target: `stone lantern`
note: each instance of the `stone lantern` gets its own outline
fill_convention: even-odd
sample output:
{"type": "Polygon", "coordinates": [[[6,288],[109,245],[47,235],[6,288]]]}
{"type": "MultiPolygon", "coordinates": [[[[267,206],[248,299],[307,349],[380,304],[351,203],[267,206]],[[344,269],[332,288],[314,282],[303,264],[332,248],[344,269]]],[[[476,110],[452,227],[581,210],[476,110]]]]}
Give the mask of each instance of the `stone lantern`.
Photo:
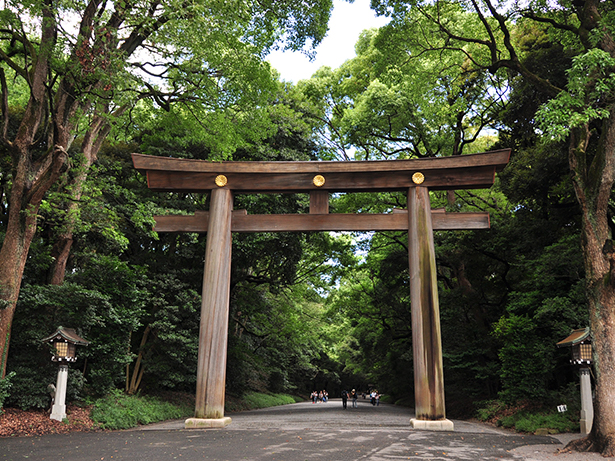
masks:
{"type": "Polygon", "coordinates": [[[591,430],[593,422],[593,406],[591,385],[590,372],[590,368],[592,361],[592,347],[589,327],[582,329],[573,330],[568,337],[557,343],[557,347],[571,347],[572,358],[571,363],[579,366],[580,376],[581,407],[580,422],[580,429],[581,433],[589,434],[591,430]]]}
{"type": "Polygon", "coordinates": [[[64,328],[60,326],[57,331],[41,341],[51,344],[53,355],[51,360],[59,363],[59,368],[52,409],[50,419],[61,421],[66,418],[66,407],[65,402],[67,386],[68,362],[76,362],[76,345],[88,345],[90,342],[77,335],[74,329],[70,328],[64,328]]]}

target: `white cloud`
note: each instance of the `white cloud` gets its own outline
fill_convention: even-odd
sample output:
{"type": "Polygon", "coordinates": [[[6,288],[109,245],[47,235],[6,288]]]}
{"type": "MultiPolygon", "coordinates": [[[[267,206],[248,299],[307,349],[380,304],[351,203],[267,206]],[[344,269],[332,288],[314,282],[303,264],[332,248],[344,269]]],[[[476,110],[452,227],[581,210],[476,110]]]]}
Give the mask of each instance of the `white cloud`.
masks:
{"type": "Polygon", "coordinates": [[[316,60],[310,61],[304,54],[297,52],[285,52],[277,51],[270,54],[267,59],[275,69],[279,71],[283,80],[295,82],[310,78],[321,66],[328,66],[332,68],[337,68],[347,60],[355,56],[354,48],[362,30],[385,25],[389,19],[384,17],[377,17],[369,6],[370,0],[355,0],[352,4],[342,0],[334,0],[334,7],[329,24],[329,31],[326,37],[316,49],[316,60]]]}

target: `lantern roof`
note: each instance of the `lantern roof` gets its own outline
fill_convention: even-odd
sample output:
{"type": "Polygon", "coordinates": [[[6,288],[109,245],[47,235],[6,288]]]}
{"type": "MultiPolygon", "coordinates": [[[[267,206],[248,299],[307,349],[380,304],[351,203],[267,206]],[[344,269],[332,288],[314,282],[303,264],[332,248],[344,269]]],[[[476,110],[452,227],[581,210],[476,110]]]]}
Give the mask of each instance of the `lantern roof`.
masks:
{"type": "Polygon", "coordinates": [[[65,328],[60,326],[56,332],[45,338],[40,341],[45,342],[51,342],[63,339],[68,342],[78,345],[89,345],[90,342],[81,337],[77,335],[75,329],[71,328],[65,328]]]}
{"type": "Polygon", "coordinates": [[[590,327],[585,327],[585,328],[573,330],[568,337],[560,341],[556,344],[559,347],[574,346],[586,342],[591,342],[590,333],[590,327]]]}

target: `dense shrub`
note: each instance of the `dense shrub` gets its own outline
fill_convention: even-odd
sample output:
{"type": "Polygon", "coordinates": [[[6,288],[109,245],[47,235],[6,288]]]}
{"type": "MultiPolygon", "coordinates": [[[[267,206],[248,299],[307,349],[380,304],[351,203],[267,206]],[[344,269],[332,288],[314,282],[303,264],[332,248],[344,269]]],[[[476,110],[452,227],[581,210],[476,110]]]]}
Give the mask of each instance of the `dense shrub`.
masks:
{"type": "Polygon", "coordinates": [[[167,401],[152,397],[129,396],[119,391],[114,391],[104,398],[97,400],[92,409],[91,418],[103,428],[108,429],[126,429],[142,424],[150,424],[156,422],[172,419],[177,419],[187,417],[193,414],[193,407],[186,405],[179,406],[167,401]]]}
{"type": "Polygon", "coordinates": [[[559,392],[551,393],[542,404],[526,400],[517,402],[513,404],[509,404],[501,400],[492,400],[479,403],[476,415],[477,419],[521,432],[533,433],[540,429],[546,429],[549,433],[570,432],[575,432],[579,430],[579,398],[578,389],[571,385],[559,392]],[[556,409],[559,404],[567,406],[567,411],[561,413],[556,409]]]}
{"type": "MultiPolygon", "coordinates": [[[[52,400],[48,385],[55,385],[57,380],[57,366],[43,370],[24,367],[18,367],[12,372],[13,376],[11,381],[12,385],[5,402],[9,405],[18,407],[24,410],[33,409],[43,409],[50,408],[52,404],[52,400]]],[[[80,370],[69,369],[67,379],[66,402],[73,402],[81,399],[85,381],[84,377],[80,370]]]]}
{"type": "Polygon", "coordinates": [[[10,390],[12,386],[11,380],[15,375],[14,371],[6,375],[4,379],[0,379],[0,414],[3,407],[5,399],[10,395],[10,390]]]}

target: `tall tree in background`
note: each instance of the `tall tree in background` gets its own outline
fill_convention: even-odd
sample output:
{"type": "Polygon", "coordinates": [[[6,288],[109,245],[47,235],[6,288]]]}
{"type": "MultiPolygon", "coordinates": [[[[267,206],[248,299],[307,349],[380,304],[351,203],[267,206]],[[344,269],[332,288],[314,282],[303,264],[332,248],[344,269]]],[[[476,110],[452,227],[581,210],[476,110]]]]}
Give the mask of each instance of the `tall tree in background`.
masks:
{"type": "Polygon", "coordinates": [[[469,34],[450,16],[451,3],[443,1],[429,2],[420,1],[378,0],[373,3],[380,13],[402,17],[410,10],[416,9],[422,13],[425,20],[435,24],[450,37],[446,47],[467,50],[469,46],[483,49],[482,53],[466,53],[473,68],[494,72],[505,67],[528,80],[551,97],[539,113],[544,133],[550,138],[566,139],[568,143],[568,158],[574,190],[582,212],[582,244],[586,277],[586,287],[595,355],[596,387],[596,410],[592,432],[587,438],[577,444],[577,448],[600,451],[605,456],[615,456],[615,400],[612,395],[615,384],[615,248],[613,241],[613,221],[610,206],[615,175],[615,46],[615,4],[598,0],[556,1],[552,2],[534,1],[502,4],[487,0],[473,0],[461,3],[481,20],[482,27],[469,34]],[[557,86],[547,78],[541,77],[524,65],[523,50],[519,45],[519,38],[537,30],[545,30],[552,39],[563,44],[562,52],[576,55],[567,71],[568,78],[565,86],[557,86]]]}
{"type": "MultiPolygon", "coordinates": [[[[401,18],[382,28],[363,31],[355,47],[357,56],[347,61],[338,69],[321,68],[310,80],[302,81],[298,86],[312,104],[326,128],[329,144],[336,147],[338,158],[348,159],[350,150],[355,159],[367,160],[401,158],[418,158],[478,152],[486,149],[485,139],[492,141],[485,133],[506,101],[507,81],[503,72],[493,74],[473,71],[465,51],[447,47],[448,37],[435,25],[428,22],[416,11],[412,10],[407,17],[401,18]],[[437,44],[442,49],[433,49],[437,44]]],[[[465,24],[465,30],[472,31],[480,24],[475,17],[458,6],[449,11],[456,22],[465,24]]]]}
{"type": "MultiPolygon", "coordinates": [[[[298,49],[309,43],[316,44],[324,37],[332,5],[331,0],[312,0],[298,4],[292,1],[224,2],[213,0],[130,2],[105,2],[97,0],[81,3],[47,0],[28,2],[6,2],[0,18],[0,72],[3,144],[10,157],[10,171],[2,171],[2,183],[9,187],[1,201],[7,204],[6,229],[0,252],[0,375],[4,377],[12,320],[29,248],[36,231],[38,210],[45,195],[58,179],[77,159],[71,152],[83,153],[85,171],[94,159],[116,116],[127,111],[140,99],[151,98],[159,108],[169,110],[172,103],[183,102],[187,107],[198,100],[207,103],[191,107],[204,117],[214,109],[227,110],[227,124],[241,118],[241,102],[255,106],[270,80],[269,68],[262,64],[261,57],[284,33],[289,48],[298,49]],[[81,139],[81,146],[71,146],[75,138],[81,139]],[[10,116],[19,112],[19,121],[10,116]]],[[[221,133],[220,126],[207,121],[213,135],[221,133]]]]}

